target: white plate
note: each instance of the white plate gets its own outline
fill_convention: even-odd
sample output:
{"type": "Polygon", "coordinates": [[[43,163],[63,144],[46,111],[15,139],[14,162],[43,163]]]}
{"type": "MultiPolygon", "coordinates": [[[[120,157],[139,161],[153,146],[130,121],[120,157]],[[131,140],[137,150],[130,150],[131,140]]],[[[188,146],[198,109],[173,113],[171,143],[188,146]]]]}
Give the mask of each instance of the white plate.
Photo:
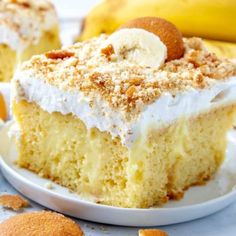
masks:
{"type": "Polygon", "coordinates": [[[17,154],[15,148],[14,142],[10,140],[7,134],[11,124],[7,124],[0,132],[0,154],[3,158],[0,158],[0,165],[3,173],[7,180],[20,192],[37,203],[59,212],[82,219],[103,223],[110,224],[128,226],[158,226],[179,223],[203,217],[216,212],[231,204],[236,198],[236,160],[234,160],[236,151],[236,131],[229,132],[229,141],[226,160],[214,180],[210,181],[206,186],[193,187],[188,190],[182,200],[178,201],[171,201],[162,208],[138,209],[119,208],[98,204],[81,199],[78,195],[69,192],[67,189],[53,183],[53,189],[49,190],[45,186],[49,181],[38,176],[24,169],[19,168],[14,164],[17,154]]]}

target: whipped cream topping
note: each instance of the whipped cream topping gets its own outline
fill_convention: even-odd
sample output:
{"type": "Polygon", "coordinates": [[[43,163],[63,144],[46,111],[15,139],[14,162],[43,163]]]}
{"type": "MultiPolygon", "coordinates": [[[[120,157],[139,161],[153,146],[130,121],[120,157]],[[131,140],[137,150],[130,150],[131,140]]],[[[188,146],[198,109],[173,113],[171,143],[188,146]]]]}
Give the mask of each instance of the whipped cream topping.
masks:
{"type": "Polygon", "coordinates": [[[150,129],[161,129],[174,122],[178,119],[184,117],[193,117],[218,107],[224,106],[236,103],[236,76],[223,80],[214,80],[210,86],[203,89],[190,89],[185,91],[181,91],[174,96],[169,93],[163,93],[159,99],[152,103],[145,106],[138,116],[134,119],[130,120],[126,120],[122,112],[118,112],[110,107],[107,101],[103,100],[98,94],[95,101],[92,101],[96,104],[91,108],[89,98],[85,96],[81,91],[64,91],[57,87],[49,84],[45,82],[41,79],[34,76],[28,71],[21,71],[17,73],[13,82],[13,99],[17,101],[24,99],[30,102],[34,102],[39,105],[42,109],[50,113],[55,112],[59,112],[63,114],[72,114],[82,120],[88,129],[95,127],[102,131],[109,132],[113,138],[120,137],[122,144],[130,148],[135,141],[141,137],[145,138],[150,129]]]}
{"type": "Polygon", "coordinates": [[[57,16],[54,8],[50,2],[46,0],[39,0],[35,1],[31,0],[19,0],[15,1],[7,0],[2,0],[0,3],[0,44],[5,44],[11,47],[11,49],[18,51],[22,51],[31,44],[37,44],[41,36],[42,31],[48,31],[54,26],[58,24],[57,16]]]}

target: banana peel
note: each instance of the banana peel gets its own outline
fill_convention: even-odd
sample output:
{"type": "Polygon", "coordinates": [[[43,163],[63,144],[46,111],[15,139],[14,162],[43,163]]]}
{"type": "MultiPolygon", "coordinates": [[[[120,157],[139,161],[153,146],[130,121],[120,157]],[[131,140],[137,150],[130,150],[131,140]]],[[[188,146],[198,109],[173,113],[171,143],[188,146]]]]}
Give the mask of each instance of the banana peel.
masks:
{"type": "Polygon", "coordinates": [[[122,0],[104,0],[91,11],[85,19],[84,26],[80,36],[78,40],[85,40],[94,36],[96,36],[102,33],[106,33],[110,34],[127,21],[138,17],[147,16],[154,16],[164,18],[175,24],[186,37],[192,36],[196,36],[209,39],[236,42],[236,4],[235,0],[215,0],[213,1],[199,0],[122,0]]]}
{"type": "Polygon", "coordinates": [[[232,43],[220,41],[208,40],[204,40],[205,45],[207,49],[211,52],[213,52],[219,57],[232,58],[236,58],[236,43],[232,43]]]}

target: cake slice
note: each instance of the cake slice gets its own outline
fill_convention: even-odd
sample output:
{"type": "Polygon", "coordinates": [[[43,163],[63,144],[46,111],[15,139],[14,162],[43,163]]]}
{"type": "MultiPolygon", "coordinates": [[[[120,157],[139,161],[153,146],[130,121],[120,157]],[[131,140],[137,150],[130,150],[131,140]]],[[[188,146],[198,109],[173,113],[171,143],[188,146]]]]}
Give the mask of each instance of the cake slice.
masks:
{"type": "Polygon", "coordinates": [[[0,81],[10,81],[17,66],[23,61],[28,59],[35,54],[39,54],[52,49],[59,48],[60,44],[58,29],[58,21],[54,7],[49,1],[45,0],[2,0],[0,3],[0,81]]]}
{"type": "Polygon", "coordinates": [[[182,36],[162,23],[165,34],[151,33],[150,28],[145,31],[143,25],[119,30],[110,36],[105,35],[59,50],[34,57],[23,65],[16,75],[13,84],[14,93],[13,100],[13,113],[20,132],[17,136],[18,163],[21,167],[26,168],[69,188],[82,196],[103,204],[122,207],[143,208],[161,205],[171,199],[180,199],[187,188],[193,185],[202,184],[214,176],[224,159],[227,142],[226,133],[232,126],[236,110],[236,63],[228,59],[220,59],[205,49],[200,38],[174,40],[182,36]],[[177,54],[172,54],[176,50],[175,46],[182,48],[177,54]]]}

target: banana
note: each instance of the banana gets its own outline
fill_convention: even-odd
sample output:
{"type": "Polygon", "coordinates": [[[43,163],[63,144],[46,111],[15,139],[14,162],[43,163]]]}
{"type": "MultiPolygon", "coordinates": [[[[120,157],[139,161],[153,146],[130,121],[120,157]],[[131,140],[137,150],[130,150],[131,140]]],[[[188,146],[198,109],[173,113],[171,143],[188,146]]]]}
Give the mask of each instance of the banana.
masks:
{"type": "Polygon", "coordinates": [[[104,0],[91,11],[86,18],[82,32],[78,40],[84,40],[98,35],[102,33],[106,33],[110,34],[127,21],[142,16],[156,16],[164,18],[177,26],[183,34],[185,36],[195,36],[219,40],[236,42],[236,4],[235,0],[216,0],[212,1],[200,0],[140,0],[104,0]]]}
{"type": "Polygon", "coordinates": [[[218,57],[235,58],[236,58],[236,43],[232,43],[220,41],[208,40],[204,40],[205,45],[207,49],[211,52],[214,52],[218,57]]]}
{"type": "Polygon", "coordinates": [[[165,61],[167,57],[167,48],[157,35],[154,34],[143,29],[122,29],[117,31],[109,36],[109,37],[105,42],[101,49],[112,45],[114,51],[115,59],[119,61],[126,61],[132,63],[136,63],[142,66],[155,67],[160,67],[165,61]]]}

